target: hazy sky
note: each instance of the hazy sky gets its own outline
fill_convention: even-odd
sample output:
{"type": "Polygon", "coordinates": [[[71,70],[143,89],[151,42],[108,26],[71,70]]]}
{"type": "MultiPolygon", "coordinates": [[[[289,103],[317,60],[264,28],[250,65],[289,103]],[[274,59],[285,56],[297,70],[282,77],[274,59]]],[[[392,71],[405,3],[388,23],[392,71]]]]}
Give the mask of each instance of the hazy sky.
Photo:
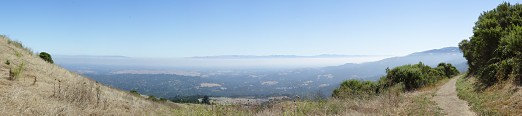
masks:
{"type": "Polygon", "coordinates": [[[485,1],[467,0],[407,0],[403,1],[393,0],[372,1],[362,0],[245,0],[138,0],[134,1],[128,0],[21,0],[2,0],[0,10],[0,33],[21,41],[35,51],[46,51],[52,54],[69,55],[118,55],[136,57],[179,57],[221,55],[265,55],[282,54],[305,55],[330,54],[387,55],[404,55],[409,53],[457,45],[462,40],[472,35],[472,28],[479,15],[484,11],[493,9],[503,1],[489,0],[485,1]]]}

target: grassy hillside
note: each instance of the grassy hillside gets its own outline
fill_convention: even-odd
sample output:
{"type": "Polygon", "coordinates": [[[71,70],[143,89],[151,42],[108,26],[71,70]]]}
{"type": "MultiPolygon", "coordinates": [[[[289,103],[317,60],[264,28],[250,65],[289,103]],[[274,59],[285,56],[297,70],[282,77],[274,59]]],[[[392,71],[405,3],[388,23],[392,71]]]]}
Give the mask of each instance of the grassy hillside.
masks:
{"type": "Polygon", "coordinates": [[[0,105],[0,114],[5,115],[98,115],[171,115],[171,109],[176,108],[178,105],[167,103],[161,103],[153,102],[144,98],[102,85],[94,81],[64,69],[63,68],[45,61],[33,54],[31,50],[25,47],[19,42],[11,40],[4,36],[0,36],[0,105]]]}
{"type": "Polygon", "coordinates": [[[457,88],[459,93],[459,97],[470,102],[472,109],[481,115],[510,115],[522,113],[522,86],[522,4],[518,4],[502,3],[492,10],[482,13],[479,17],[473,29],[473,36],[468,40],[464,40],[458,45],[468,61],[469,68],[468,77],[457,81],[457,88]]]}
{"type": "Polygon", "coordinates": [[[477,77],[469,77],[465,78],[460,78],[457,82],[457,86],[458,96],[462,99],[468,101],[473,111],[480,115],[505,115],[522,114],[522,92],[520,89],[521,87],[511,84],[507,83],[499,84],[494,85],[494,87],[485,87],[481,82],[477,80],[477,77]]]}

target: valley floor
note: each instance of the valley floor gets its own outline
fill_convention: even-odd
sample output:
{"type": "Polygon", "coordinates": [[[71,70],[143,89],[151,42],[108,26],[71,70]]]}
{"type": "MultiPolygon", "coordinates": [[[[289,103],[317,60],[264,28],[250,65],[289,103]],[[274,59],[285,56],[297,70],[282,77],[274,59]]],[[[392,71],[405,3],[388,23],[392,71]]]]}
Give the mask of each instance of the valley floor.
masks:
{"type": "MultiPolygon", "coordinates": [[[[452,115],[456,112],[443,106],[446,105],[456,105],[454,104],[445,104],[439,100],[448,101],[455,101],[456,96],[455,87],[455,83],[458,77],[442,80],[436,84],[424,87],[411,92],[407,92],[405,93],[398,91],[400,89],[393,89],[389,92],[381,95],[366,99],[345,99],[343,100],[339,99],[319,100],[315,101],[307,100],[285,101],[252,106],[238,105],[210,105],[188,104],[180,105],[181,108],[174,110],[177,114],[188,115],[258,115],[262,116],[269,115],[452,115]],[[444,92],[451,92],[448,94],[444,92]]],[[[470,108],[459,103],[456,107],[465,107],[460,109],[470,108]]],[[[470,114],[474,113],[468,110],[470,114]]]]}

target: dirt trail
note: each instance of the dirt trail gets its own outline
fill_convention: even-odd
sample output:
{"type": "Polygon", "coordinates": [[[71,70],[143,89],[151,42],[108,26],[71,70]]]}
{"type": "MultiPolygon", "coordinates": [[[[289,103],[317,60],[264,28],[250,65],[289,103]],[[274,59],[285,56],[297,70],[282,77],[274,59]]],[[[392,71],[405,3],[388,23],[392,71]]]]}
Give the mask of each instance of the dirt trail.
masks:
{"type": "Polygon", "coordinates": [[[475,112],[470,111],[470,107],[469,107],[467,102],[458,98],[456,90],[456,82],[459,77],[460,79],[460,76],[455,76],[457,77],[454,77],[448,82],[444,85],[440,87],[438,91],[437,90],[436,95],[433,99],[433,101],[435,101],[439,107],[443,109],[444,113],[445,113],[450,116],[476,116],[475,112]]]}

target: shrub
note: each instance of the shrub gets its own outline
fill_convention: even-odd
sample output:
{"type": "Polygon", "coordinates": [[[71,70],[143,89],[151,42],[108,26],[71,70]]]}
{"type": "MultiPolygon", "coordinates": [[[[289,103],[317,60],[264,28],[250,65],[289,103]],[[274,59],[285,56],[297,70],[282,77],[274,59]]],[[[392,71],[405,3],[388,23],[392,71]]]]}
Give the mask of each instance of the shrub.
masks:
{"type": "Polygon", "coordinates": [[[39,55],[39,57],[48,62],[52,64],[55,62],[53,61],[52,58],[50,54],[45,52],[41,52],[39,55]]]}
{"type": "Polygon", "coordinates": [[[433,84],[444,78],[451,77],[458,74],[458,72],[456,68],[450,64],[444,63],[440,63],[438,67],[432,68],[421,62],[417,64],[410,64],[397,67],[392,69],[386,68],[386,75],[382,77],[376,82],[369,81],[351,80],[344,81],[339,88],[335,89],[332,94],[332,97],[339,98],[368,98],[380,94],[384,92],[389,92],[391,88],[395,90],[392,91],[404,90],[408,91],[416,89],[431,84],[433,84]]]}
{"type": "Polygon", "coordinates": [[[409,90],[413,90],[417,88],[422,87],[426,85],[435,83],[436,82],[444,77],[446,77],[444,73],[441,71],[430,67],[426,65],[421,62],[422,63],[411,65],[405,65],[397,67],[387,71],[387,74],[382,81],[383,81],[386,87],[392,86],[398,83],[404,83],[405,89],[409,91],[409,90]]]}
{"type": "Polygon", "coordinates": [[[202,100],[203,105],[204,104],[206,104],[210,105],[211,104],[210,101],[210,97],[208,96],[204,96],[202,100]]]}
{"type": "Polygon", "coordinates": [[[371,97],[369,96],[373,96],[378,93],[379,87],[377,83],[369,81],[351,80],[347,80],[342,83],[339,88],[335,89],[332,95],[332,97],[339,98],[357,98],[361,99],[371,97]]]}
{"type": "Polygon", "coordinates": [[[457,68],[451,65],[453,64],[445,63],[439,63],[437,67],[435,68],[438,70],[442,72],[443,72],[446,77],[450,78],[459,74],[460,72],[456,69],[457,68]]]}
{"type": "Polygon", "coordinates": [[[6,60],[5,64],[8,65],[10,65],[11,64],[9,60],[6,60]]]}
{"type": "Polygon", "coordinates": [[[13,69],[10,69],[9,74],[9,80],[16,80],[21,74],[24,69],[25,65],[25,64],[23,61],[22,63],[13,69]]]}
{"type": "Polygon", "coordinates": [[[138,95],[139,96],[140,95],[137,90],[130,90],[129,92],[133,95],[138,95]]]}

